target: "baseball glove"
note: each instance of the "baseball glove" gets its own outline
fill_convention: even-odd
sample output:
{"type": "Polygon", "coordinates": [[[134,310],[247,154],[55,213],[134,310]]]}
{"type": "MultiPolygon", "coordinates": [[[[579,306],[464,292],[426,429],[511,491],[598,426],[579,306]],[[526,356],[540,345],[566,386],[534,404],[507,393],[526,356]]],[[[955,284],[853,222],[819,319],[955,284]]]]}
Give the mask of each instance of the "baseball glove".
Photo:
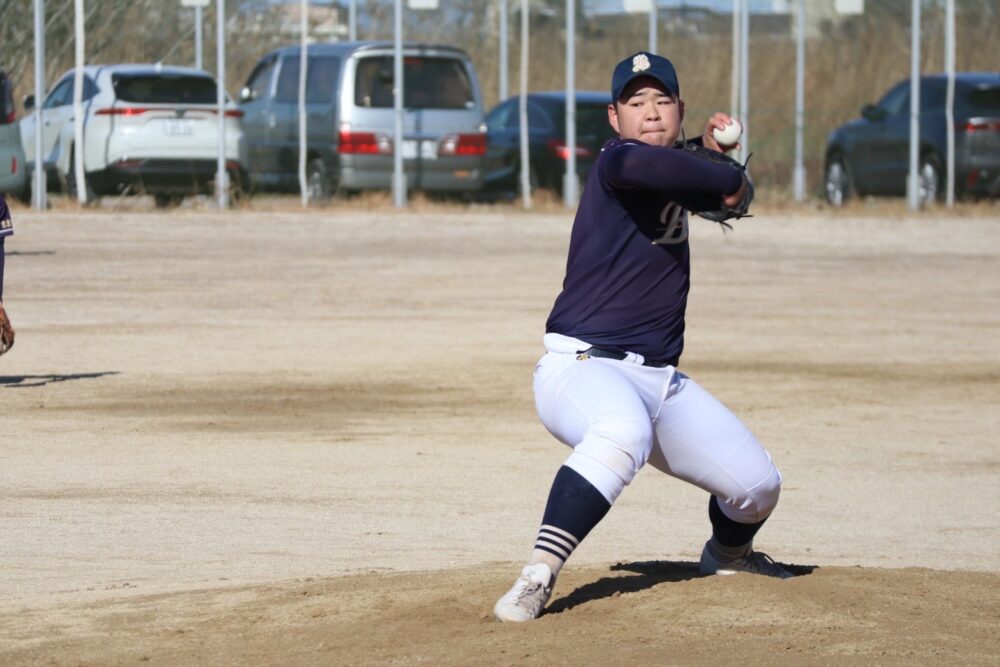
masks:
{"type": "Polygon", "coordinates": [[[718,151],[712,150],[691,142],[686,142],[683,149],[695,157],[717,164],[724,165],[739,172],[746,183],[747,187],[742,199],[737,206],[732,208],[721,205],[719,209],[693,211],[698,215],[704,218],[718,223],[730,229],[732,227],[726,221],[735,218],[750,217],[749,208],[754,196],[754,187],[746,169],[750,156],[743,164],[718,151]]]}
{"type": "Polygon", "coordinates": [[[5,311],[2,305],[0,305],[0,356],[5,353],[14,345],[15,332],[5,311]]]}

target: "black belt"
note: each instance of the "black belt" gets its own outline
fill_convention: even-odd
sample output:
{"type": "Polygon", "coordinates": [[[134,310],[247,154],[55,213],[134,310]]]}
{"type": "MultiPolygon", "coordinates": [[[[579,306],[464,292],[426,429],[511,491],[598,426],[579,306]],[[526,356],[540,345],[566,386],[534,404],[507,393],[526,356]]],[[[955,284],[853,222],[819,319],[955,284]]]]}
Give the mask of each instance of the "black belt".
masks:
{"type": "MultiPolygon", "coordinates": [[[[617,360],[626,360],[628,353],[593,346],[585,350],[578,351],[579,354],[597,358],[607,358],[617,360]]],[[[644,359],[642,366],[660,368],[671,366],[676,367],[679,361],[678,357],[673,359],[664,361],[659,361],[648,359],[644,359]]]]}

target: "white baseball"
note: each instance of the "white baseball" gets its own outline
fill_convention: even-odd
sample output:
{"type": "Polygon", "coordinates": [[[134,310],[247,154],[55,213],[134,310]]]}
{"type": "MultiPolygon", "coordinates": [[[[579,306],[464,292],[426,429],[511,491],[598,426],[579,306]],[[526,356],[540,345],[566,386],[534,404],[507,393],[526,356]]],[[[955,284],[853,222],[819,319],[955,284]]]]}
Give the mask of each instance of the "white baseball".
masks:
{"type": "Polygon", "coordinates": [[[734,118],[723,129],[713,128],[713,136],[720,146],[725,147],[735,146],[738,142],[742,134],[743,130],[741,123],[734,118]]]}

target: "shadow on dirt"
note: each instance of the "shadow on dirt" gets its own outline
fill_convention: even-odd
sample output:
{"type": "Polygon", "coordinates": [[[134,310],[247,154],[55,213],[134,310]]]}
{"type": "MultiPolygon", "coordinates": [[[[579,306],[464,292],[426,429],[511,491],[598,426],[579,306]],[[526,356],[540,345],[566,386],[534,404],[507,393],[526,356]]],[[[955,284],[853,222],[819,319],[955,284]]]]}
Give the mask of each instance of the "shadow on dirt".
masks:
{"type": "Polygon", "coordinates": [[[26,388],[43,386],[54,383],[86,379],[92,379],[110,375],[116,375],[120,373],[116,371],[69,374],[33,375],[22,375],[0,376],[0,386],[7,388],[26,388]]]}
{"type": "MultiPolygon", "coordinates": [[[[545,614],[557,614],[589,602],[622,594],[637,592],[665,583],[681,582],[712,575],[704,575],[699,572],[697,561],[640,561],[614,564],[610,569],[614,571],[635,573],[629,576],[608,576],[579,587],[563,597],[555,601],[546,608],[545,614]]],[[[796,576],[809,575],[819,566],[808,565],[781,564],[796,576]]]]}

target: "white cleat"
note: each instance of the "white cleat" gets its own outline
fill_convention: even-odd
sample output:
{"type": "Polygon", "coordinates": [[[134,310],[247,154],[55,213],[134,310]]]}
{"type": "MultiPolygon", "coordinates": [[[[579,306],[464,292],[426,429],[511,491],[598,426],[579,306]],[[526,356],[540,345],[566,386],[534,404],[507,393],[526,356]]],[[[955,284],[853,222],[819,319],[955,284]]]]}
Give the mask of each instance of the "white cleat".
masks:
{"type": "Polygon", "coordinates": [[[784,568],[765,553],[751,550],[745,555],[736,559],[723,561],[715,558],[711,553],[707,542],[700,557],[699,569],[702,574],[709,575],[730,575],[743,572],[768,576],[783,579],[792,578],[793,574],[784,568]]]}
{"type": "Polygon", "coordinates": [[[544,563],[525,566],[517,580],[509,591],[499,599],[494,608],[494,614],[498,621],[505,622],[523,622],[533,620],[540,616],[551,594],[553,581],[551,569],[544,563]]]}

